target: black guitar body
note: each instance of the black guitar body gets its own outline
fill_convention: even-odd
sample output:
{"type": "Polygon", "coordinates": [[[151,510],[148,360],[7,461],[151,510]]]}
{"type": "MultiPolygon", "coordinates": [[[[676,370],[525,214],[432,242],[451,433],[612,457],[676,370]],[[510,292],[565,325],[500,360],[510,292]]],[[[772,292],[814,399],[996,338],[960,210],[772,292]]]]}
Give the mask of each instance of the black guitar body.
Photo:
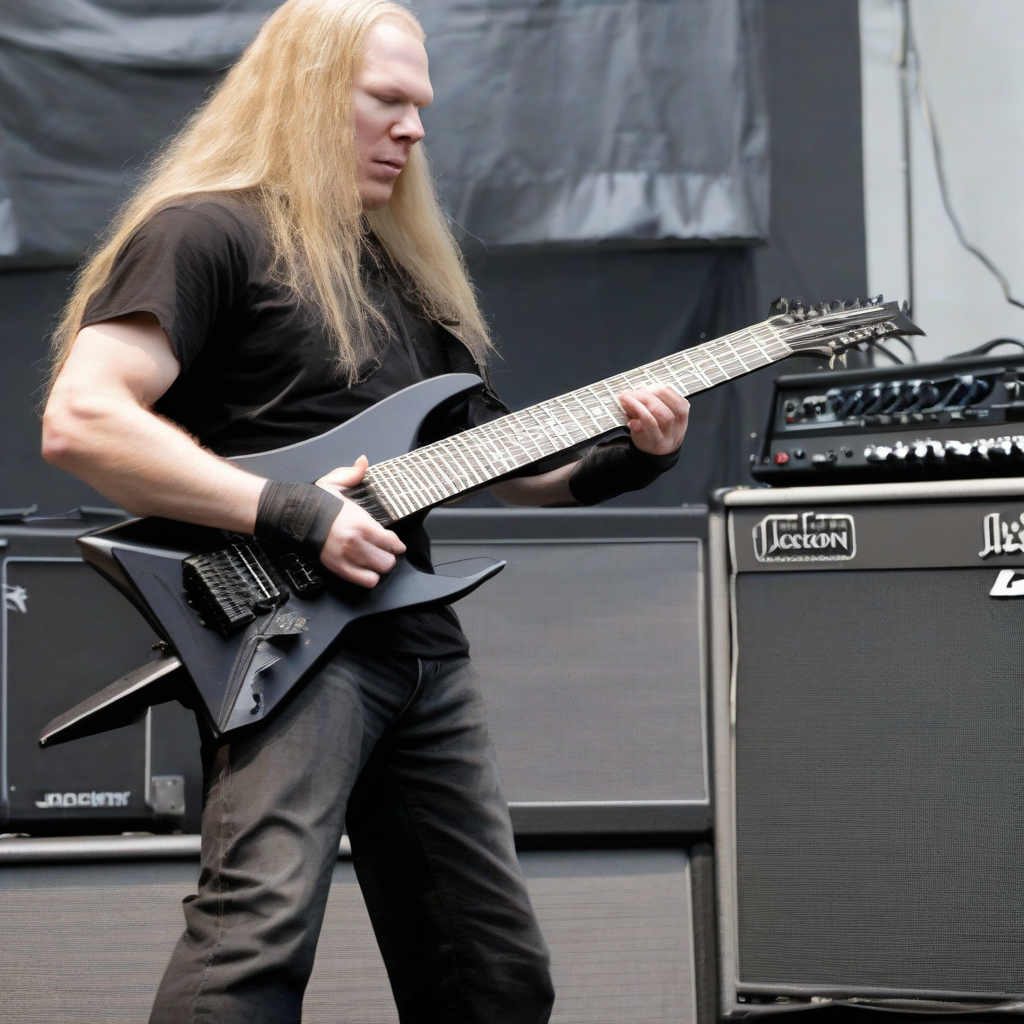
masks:
{"type": "MultiPolygon", "coordinates": [[[[417,570],[402,558],[374,589],[361,588],[323,571],[325,588],[310,598],[291,592],[284,603],[265,611],[243,628],[225,634],[205,624],[188,599],[183,582],[184,560],[224,548],[229,539],[223,531],[146,517],[105,529],[79,539],[84,558],[132,601],[167,644],[169,650],[150,668],[136,671],[49,724],[40,740],[45,746],[125,723],[151,703],[176,697],[203,713],[216,736],[261,722],[311,670],[341,634],[369,616],[453,602],[466,595],[503,568],[504,563],[484,558],[451,563],[432,575],[417,570]]],[[[281,449],[231,460],[258,475],[291,482],[313,481],[336,467],[352,464],[362,454],[373,464],[406,453],[419,445],[424,427],[437,413],[483,385],[475,375],[455,374],[429,379],[397,393],[323,435],[281,449]]]]}

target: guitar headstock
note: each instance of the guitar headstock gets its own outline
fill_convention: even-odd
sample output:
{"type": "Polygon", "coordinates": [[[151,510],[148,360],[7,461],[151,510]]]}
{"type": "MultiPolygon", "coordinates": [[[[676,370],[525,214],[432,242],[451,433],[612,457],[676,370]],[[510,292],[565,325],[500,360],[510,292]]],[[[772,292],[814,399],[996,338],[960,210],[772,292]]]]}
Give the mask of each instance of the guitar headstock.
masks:
{"type": "Polygon", "coordinates": [[[910,319],[905,305],[901,308],[897,302],[883,302],[882,297],[878,296],[863,303],[859,300],[849,303],[839,301],[806,307],[799,301],[792,303],[783,298],[771,303],[768,322],[782,340],[795,353],[820,356],[829,359],[831,367],[837,357],[843,358],[848,350],[861,345],[876,342],[888,337],[925,334],[910,319]]]}

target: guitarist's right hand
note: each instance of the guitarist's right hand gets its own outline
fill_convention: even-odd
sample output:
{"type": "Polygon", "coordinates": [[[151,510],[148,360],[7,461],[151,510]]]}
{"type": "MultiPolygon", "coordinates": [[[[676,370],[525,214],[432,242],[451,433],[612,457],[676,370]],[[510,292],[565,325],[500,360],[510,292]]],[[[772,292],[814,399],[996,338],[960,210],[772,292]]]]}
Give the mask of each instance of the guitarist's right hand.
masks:
{"type": "Polygon", "coordinates": [[[399,555],[405,552],[406,547],[394,532],[384,528],[357,504],[345,498],[342,489],[355,486],[362,480],[368,465],[368,460],[361,456],[353,466],[335,469],[317,481],[317,485],[344,500],[344,506],[332,525],[328,538],[321,552],[320,559],[327,569],[342,578],[363,587],[372,588],[379,582],[381,575],[393,569],[399,555]]]}

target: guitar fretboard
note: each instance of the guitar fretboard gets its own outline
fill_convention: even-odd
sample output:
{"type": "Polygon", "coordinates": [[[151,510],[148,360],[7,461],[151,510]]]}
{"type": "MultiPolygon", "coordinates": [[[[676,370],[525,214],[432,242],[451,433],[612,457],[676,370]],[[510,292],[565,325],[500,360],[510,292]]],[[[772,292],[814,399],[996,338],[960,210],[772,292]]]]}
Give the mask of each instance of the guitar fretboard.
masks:
{"type": "Polygon", "coordinates": [[[793,354],[774,327],[765,323],[728,335],[546,401],[370,467],[362,485],[394,522],[626,425],[627,419],[617,400],[623,392],[658,385],[668,385],[684,396],[703,391],[793,354]]]}

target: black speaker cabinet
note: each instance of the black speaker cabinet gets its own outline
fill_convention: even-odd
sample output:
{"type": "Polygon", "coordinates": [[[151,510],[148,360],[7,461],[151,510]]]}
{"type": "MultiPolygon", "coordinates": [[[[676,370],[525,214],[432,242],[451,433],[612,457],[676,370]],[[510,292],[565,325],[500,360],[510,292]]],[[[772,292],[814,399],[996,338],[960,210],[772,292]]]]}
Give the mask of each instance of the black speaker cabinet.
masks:
{"type": "Polygon", "coordinates": [[[1024,479],[722,492],[709,522],[715,784],[723,1008],[727,1015],[792,1008],[814,1000],[950,1000],[983,1006],[1024,999],[1024,479]]]}
{"type": "Polygon", "coordinates": [[[194,717],[174,702],[154,708],[137,724],[43,750],[36,743],[41,729],[51,718],[153,657],[152,645],[157,639],[146,622],[119,593],[79,558],[75,537],[112,521],[109,516],[86,513],[63,519],[29,519],[0,522],[0,570],[4,594],[0,662],[0,831],[21,831],[33,834],[136,830],[197,830],[201,796],[201,773],[194,717]]]}
{"type": "Polygon", "coordinates": [[[428,518],[435,564],[481,555],[508,560],[504,571],[457,606],[484,689],[489,721],[517,834],[702,832],[711,826],[705,705],[705,610],[703,594],[706,508],[676,509],[445,510],[428,518]]]}
{"type": "MultiPolygon", "coordinates": [[[[0,980],[5,1020],[52,1024],[91,1020],[108,1024],[144,1024],[160,978],[184,924],[180,900],[196,888],[198,837],[181,837],[51,841],[0,840],[0,980]]],[[[551,953],[556,995],[552,1024],[715,1024],[714,975],[708,961],[706,922],[712,911],[709,849],[647,849],[535,851],[521,854],[522,868],[551,953]]],[[[335,870],[313,973],[304,1001],[303,1020],[309,1024],[385,1024],[398,1021],[394,1001],[350,860],[342,856],[335,870]]]]}

